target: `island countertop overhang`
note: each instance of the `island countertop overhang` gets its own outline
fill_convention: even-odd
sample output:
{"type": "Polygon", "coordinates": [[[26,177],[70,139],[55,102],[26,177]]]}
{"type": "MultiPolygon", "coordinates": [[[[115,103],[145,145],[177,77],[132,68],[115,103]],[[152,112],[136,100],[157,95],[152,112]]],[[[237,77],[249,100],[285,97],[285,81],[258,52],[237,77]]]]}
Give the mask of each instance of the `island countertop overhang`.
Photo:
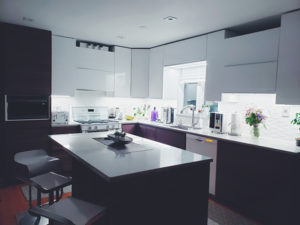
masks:
{"type": "Polygon", "coordinates": [[[182,150],[178,148],[153,141],[133,135],[128,135],[133,138],[134,143],[144,146],[149,150],[129,153],[122,153],[122,151],[114,150],[103,144],[93,139],[95,138],[104,137],[111,132],[97,132],[97,133],[49,135],[52,140],[53,141],[61,146],[74,158],[87,166],[100,176],[109,181],[115,181],[135,176],[143,175],[155,172],[196,165],[213,162],[211,158],[190,152],[182,150]]]}

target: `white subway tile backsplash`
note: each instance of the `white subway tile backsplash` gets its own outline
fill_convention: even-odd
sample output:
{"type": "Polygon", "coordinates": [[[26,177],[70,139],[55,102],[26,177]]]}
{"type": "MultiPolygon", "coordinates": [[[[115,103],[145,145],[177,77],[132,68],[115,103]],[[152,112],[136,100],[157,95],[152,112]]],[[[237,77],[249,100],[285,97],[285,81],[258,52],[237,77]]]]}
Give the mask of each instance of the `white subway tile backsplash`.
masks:
{"type": "Polygon", "coordinates": [[[266,129],[262,126],[260,126],[260,133],[262,137],[271,138],[278,138],[291,141],[300,136],[299,127],[295,126],[290,123],[293,118],[294,118],[296,113],[300,112],[300,105],[276,105],[275,102],[276,94],[229,94],[227,93],[222,95],[222,100],[219,104],[219,111],[225,113],[229,115],[233,112],[237,112],[241,114],[242,122],[242,136],[250,136],[252,128],[245,123],[245,114],[246,110],[250,107],[258,108],[262,109],[265,114],[268,117],[266,121],[266,129]]]}

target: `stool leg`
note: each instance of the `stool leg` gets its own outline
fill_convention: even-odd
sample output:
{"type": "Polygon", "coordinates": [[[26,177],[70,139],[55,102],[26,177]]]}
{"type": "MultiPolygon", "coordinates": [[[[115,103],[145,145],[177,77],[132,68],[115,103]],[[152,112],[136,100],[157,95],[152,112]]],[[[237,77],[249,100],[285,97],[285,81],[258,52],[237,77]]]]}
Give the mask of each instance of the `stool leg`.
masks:
{"type": "Polygon", "coordinates": [[[30,183],[29,186],[29,208],[32,208],[32,187],[30,183]]]}
{"type": "Polygon", "coordinates": [[[49,205],[52,205],[54,202],[54,191],[51,191],[49,194],[49,205]]]}
{"type": "Polygon", "coordinates": [[[64,193],[64,191],[62,187],[60,190],[61,191],[60,196],[60,198],[62,198],[64,193]]]}
{"type": "Polygon", "coordinates": [[[37,190],[37,206],[40,207],[41,207],[41,191],[39,190],[37,190]]]}
{"type": "Polygon", "coordinates": [[[58,202],[60,200],[59,189],[57,189],[56,192],[56,202],[58,202]]]}

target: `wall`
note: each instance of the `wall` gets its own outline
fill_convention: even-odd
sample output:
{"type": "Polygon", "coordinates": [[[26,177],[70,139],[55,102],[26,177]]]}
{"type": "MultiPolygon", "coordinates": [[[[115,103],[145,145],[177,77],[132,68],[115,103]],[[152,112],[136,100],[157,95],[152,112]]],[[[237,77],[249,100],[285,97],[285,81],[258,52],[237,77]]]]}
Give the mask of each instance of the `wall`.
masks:
{"type": "Polygon", "coordinates": [[[268,117],[266,121],[266,129],[261,126],[260,131],[261,137],[270,138],[278,138],[291,141],[294,141],[295,137],[300,136],[299,127],[291,124],[291,120],[295,117],[295,114],[300,112],[300,105],[279,105],[275,104],[275,100],[276,96],[275,94],[222,94],[222,100],[219,104],[219,111],[225,113],[230,116],[231,112],[237,112],[241,114],[242,136],[251,136],[251,128],[245,122],[245,113],[248,108],[253,107],[262,109],[263,111],[268,117]],[[282,116],[284,110],[289,110],[287,117],[282,116]]]}
{"type": "MultiPolygon", "coordinates": [[[[148,114],[149,114],[155,105],[159,112],[162,107],[172,107],[177,108],[177,101],[175,100],[146,99],[142,98],[128,98],[106,97],[100,96],[95,93],[91,92],[92,93],[86,92],[75,92],[75,96],[52,96],[52,111],[68,111],[72,114],[71,110],[72,106],[105,106],[109,108],[115,107],[119,107],[121,112],[125,115],[127,114],[131,115],[134,107],[142,107],[145,105],[149,107],[148,114]]],[[[151,115],[147,115],[148,118],[151,115]]],[[[162,113],[158,113],[161,115],[162,113]]]]}

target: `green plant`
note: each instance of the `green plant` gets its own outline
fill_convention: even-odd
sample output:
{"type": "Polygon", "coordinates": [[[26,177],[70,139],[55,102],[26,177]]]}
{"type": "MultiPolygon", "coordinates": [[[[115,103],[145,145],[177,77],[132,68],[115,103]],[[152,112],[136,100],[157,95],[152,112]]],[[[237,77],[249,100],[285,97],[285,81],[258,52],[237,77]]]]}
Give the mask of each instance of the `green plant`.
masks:
{"type": "MultiPolygon", "coordinates": [[[[296,113],[296,117],[291,121],[291,124],[300,126],[300,113],[296,113]]],[[[300,132],[300,128],[299,126],[299,130],[300,132]]]]}
{"type": "Polygon", "coordinates": [[[134,117],[135,116],[139,115],[144,117],[145,115],[145,110],[144,110],[139,107],[136,108],[135,106],[133,109],[134,113],[134,117]]]}

